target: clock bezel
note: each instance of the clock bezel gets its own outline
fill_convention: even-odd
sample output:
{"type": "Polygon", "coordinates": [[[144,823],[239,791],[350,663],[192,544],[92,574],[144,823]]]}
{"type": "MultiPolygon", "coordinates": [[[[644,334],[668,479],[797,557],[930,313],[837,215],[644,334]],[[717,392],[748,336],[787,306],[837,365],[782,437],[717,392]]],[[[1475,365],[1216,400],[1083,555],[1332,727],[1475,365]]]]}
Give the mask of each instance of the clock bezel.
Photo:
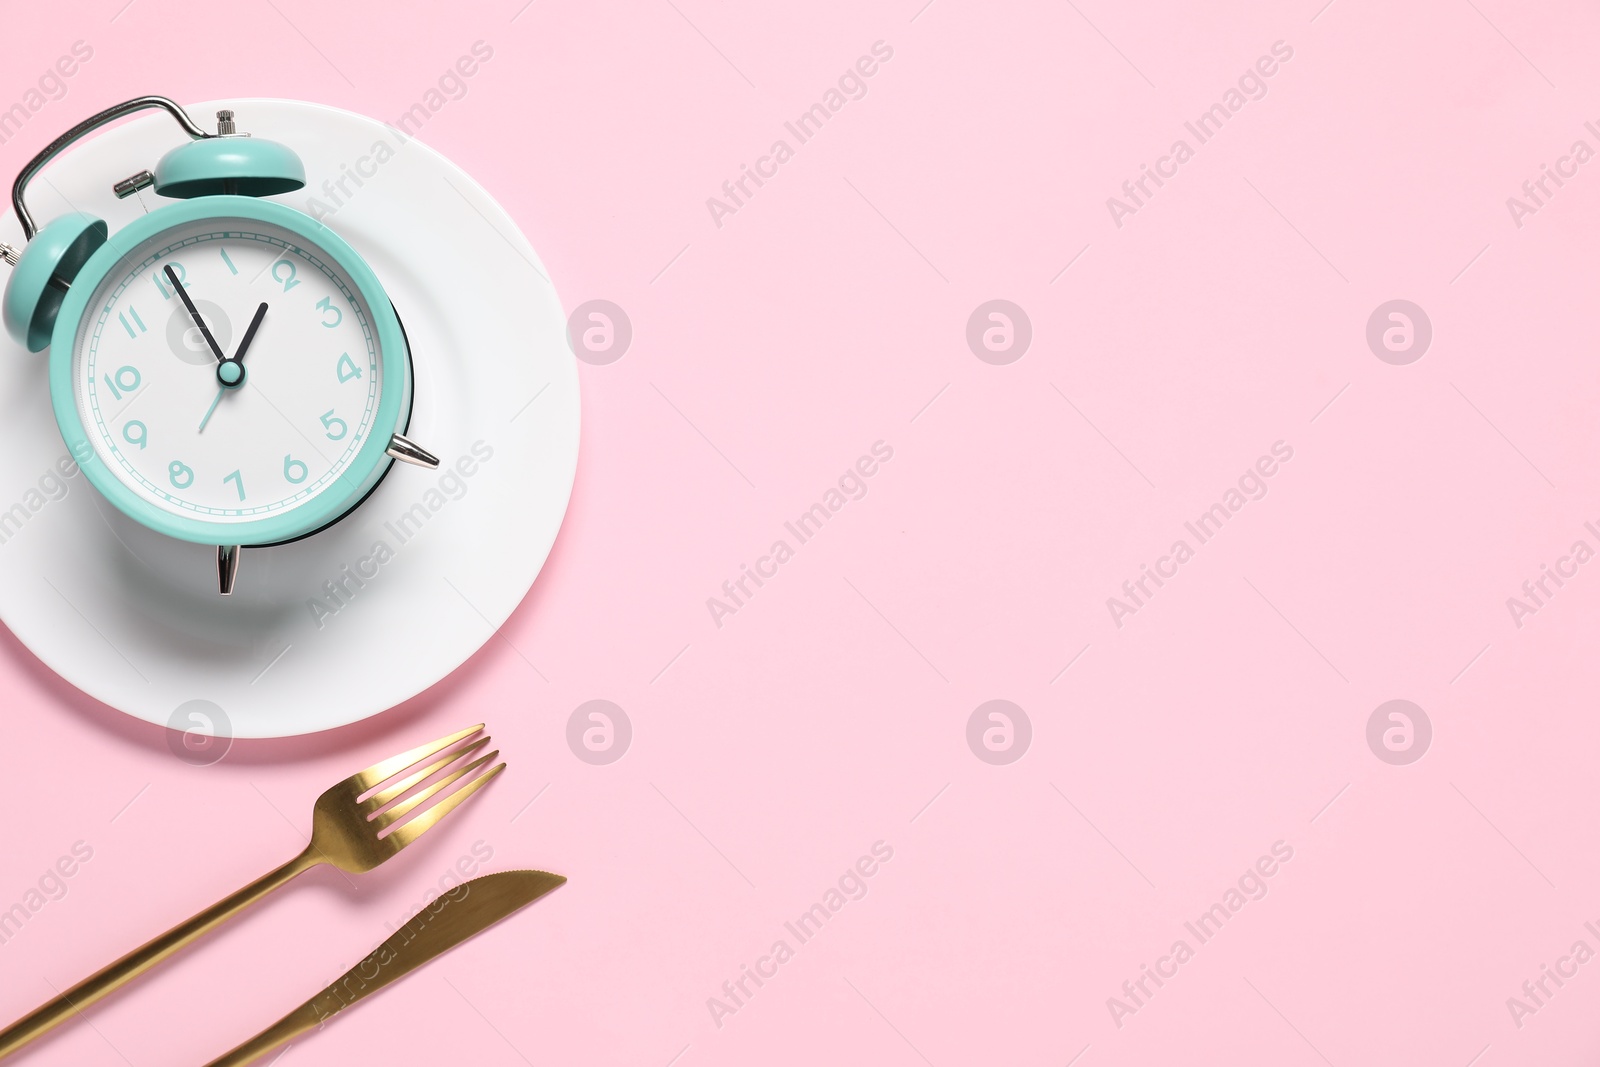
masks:
{"type": "Polygon", "coordinates": [[[49,380],[53,412],[67,448],[94,487],[120,511],[147,527],[180,540],[209,545],[265,545],[298,539],[338,521],[365,497],[394,462],[387,454],[390,437],[409,408],[409,362],[402,326],[385,290],[363,258],[335,232],[314,218],[283,205],[246,196],[213,195],[164,206],[140,217],[110,237],[83,266],[70,287],[57,318],[49,354],[49,380]],[[193,222],[236,219],[278,227],[314,248],[344,271],[363,300],[378,341],[382,384],[370,434],[337,482],[302,504],[275,515],[243,521],[221,521],[170,512],[145,499],[103,461],[78,411],[73,366],[76,345],[93,295],[133,250],[162,233],[193,222]]]}

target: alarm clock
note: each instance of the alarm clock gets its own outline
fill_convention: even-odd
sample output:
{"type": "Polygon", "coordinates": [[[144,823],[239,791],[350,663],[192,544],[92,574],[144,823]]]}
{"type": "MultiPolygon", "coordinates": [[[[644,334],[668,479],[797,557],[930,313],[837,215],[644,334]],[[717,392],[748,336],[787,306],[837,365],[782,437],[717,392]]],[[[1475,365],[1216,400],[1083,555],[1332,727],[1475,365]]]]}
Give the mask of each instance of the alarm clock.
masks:
{"type": "Polygon", "coordinates": [[[320,220],[266,198],[305,186],[304,166],[289,147],[239,132],[232,111],[218,111],[217,133],[206,132],[172,99],[146,95],[101,111],[57,138],[24,167],[13,186],[13,206],[27,245],[0,245],[0,259],[13,267],[1,304],[6,331],[32,353],[47,349],[49,391],[57,425],[70,452],[96,490],[128,518],[169,537],[216,547],[218,592],[233,592],[243,548],[281,545],[318,533],[355,511],[398,461],[437,469],[438,459],[406,436],[412,408],[412,356],[400,317],[375,273],[355,250],[320,220]],[[112,184],[119,199],[146,189],[179,202],[159,206],[112,235],[103,220],[75,211],[38,228],[23,201],[28,184],[51,159],[94,129],[147,108],[165,110],[189,138],[147,169],[112,184]]]}

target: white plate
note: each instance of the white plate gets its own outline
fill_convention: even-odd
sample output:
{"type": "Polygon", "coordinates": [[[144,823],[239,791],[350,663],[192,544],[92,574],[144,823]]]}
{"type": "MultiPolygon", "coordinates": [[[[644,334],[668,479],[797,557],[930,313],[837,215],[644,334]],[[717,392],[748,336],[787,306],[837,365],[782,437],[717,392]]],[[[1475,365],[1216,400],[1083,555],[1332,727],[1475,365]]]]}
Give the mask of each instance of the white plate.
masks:
{"type": "MultiPolygon", "coordinates": [[[[485,643],[526,594],[549,553],[570,497],[579,443],[579,385],[559,300],[536,254],[504,211],[468,176],[429,148],[372,119],[318,105],[274,99],[185,105],[203,123],[221,106],[237,110],[240,129],[293,147],[307,166],[308,188],[273,200],[308,211],[312,195],[335,207],[322,186],[350,170],[368,172],[324,221],[363,254],[388,290],[407,328],[415,362],[416,400],[409,435],[443,460],[438,473],[400,463],[352,517],[304,542],[243,553],[236,594],[222,599],[216,592],[214,549],[165,539],[123,518],[81,476],[57,477],[66,450],[50,409],[45,360],[0,337],[0,619],[47,665],[86,694],[143,720],[190,726],[198,709],[238,737],[279,737],[330,729],[389,709],[445,677],[485,643]],[[373,150],[381,141],[395,152],[379,164],[373,150]],[[373,551],[381,542],[393,556],[378,566],[373,551]]],[[[40,224],[74,208],[105,218],[114,232],[145,210],[170,202],[148,191],[121,203],[111,195],[111,183],[153,164],[183,137],[168,115],[155,112],[84,141],[31,184],[27,204],[40,224]]],[[[20,244],[20,228],[8,213],[4,240],[20,244]]]]}

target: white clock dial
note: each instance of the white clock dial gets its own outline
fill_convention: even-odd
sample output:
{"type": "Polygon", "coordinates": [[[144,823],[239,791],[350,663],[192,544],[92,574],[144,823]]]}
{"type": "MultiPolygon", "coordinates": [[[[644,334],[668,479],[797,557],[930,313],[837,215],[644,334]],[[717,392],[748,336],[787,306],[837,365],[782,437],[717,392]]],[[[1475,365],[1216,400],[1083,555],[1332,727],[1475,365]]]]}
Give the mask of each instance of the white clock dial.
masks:
{"type": "Polygon", "coordinates": [[[133,249],[110,271],[92,298],[73,353],[73,380],[78,414],[105,468],[143,499],[168,512],[220,523],[243,522],[284,514],[327,492],[352,493],[358,488],[345,473],[370,435],[383,387],[380,346],[363,296],[335,261],[297,235],[269,224],[241,219],[217,219],[173,228],[133,249]],[[179,279],[225,357],[233,360],[260,304],[268,307],[242,361],[243,379],[236,387],[221,384],[218,360],[172,283],[167,269],[179,279]]]}

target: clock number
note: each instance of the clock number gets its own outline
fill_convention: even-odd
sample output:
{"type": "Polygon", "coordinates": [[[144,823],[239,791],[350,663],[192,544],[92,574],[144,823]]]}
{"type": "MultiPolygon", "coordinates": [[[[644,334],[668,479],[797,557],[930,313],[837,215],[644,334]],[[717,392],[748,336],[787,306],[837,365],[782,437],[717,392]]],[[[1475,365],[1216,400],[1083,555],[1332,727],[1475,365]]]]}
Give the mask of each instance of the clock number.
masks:
{"type": "Polygon", "coordinates": [[[330,297],[325,297],[314,306],[324,311],[324,320],[321,324],[326,328],[337,328],[342,322],[343,314],[339,308],[333,306],[330,297]],[[327,316],[330,312],[333,316],[332,322],[327,320],[327,316]]]}
{"type": "Polygon", "coordinates": [[[130,444],[135,445],[141,450],[146,447],[148,433],[146,425],[138,420],[131,420],[125,424],[122,432],[124,439],[130,444]]]}
{"type": "Polygon", "coordinates": [[[111,374],[104,375],[103,379],[115,398],[121,400],[126,392],[130,392],[138,388],[141,381],[140,372],[134,367],[130,365],[124,365],[115,372],[115,381],[111,374]]]}
{"type": "Polygon", "coordinates": [[[284,461],[284,477],[291,483],[298,484],[304,482],[308,476],[308,467],[304,462],[292,459],[291,455],[286,454],[284,461]]]}
{"type": "MultiPolygon", "coordinates": [[[[156,271],[151,274],[152,281],[164,300],[170,300],[174,292],[166,285],[164,271],[156,271]]],[[[186,284],[186,268],[179,262],[173,259],[169,264],[181,283],[186,284]]]]}
{"type": "Polygon", "coordinates": [[[343,420],[334,416],[334,408],[321,416],[321,421],[326,431],[327,438],[331,440],[339,440],[345,437],[348,431],[348,424],[343,420]],[[337,432],[333,429],[337,425],[337,432]]]}
{"type": "Polygon", "coordinates": [[[336,369],[339,381],[342,383],[361,378],[362,372],[347,352],[342,354],[338,361],[336,369]]]}
{"type": "Polygon", "coordinates": [[[238,270],[229,256],[225,247],[219,247],[218,250],[223,261],[233,275],[238,275],[238,270]]]}
{"type": "Polygon", "coordinates": [[[246,496],[242,478],[242,474],[240,470],[236,470],[223,477],[223,482],[235,481],[239,499],[241,501],[245,500],[246,496]]]}
{"type": "Polygon", "coordinates": [[[174,461],[169,464],[169,480],[176,489],[186,489],[194,483],[194,471],[189,467],[178,461],[174,461]]]}
{"type": "Polygon", "coordinates": [[[293,261],[286,259],[280,259],[272,265],[272,277],[281,284],[286,292],[300,284],[296,279],[297,267],[293,261]],[[287,268],[287,276],[280,276],[280,268],[287,268]]]}
{"type": "Polygon", "coordinates": [[[119,320],[131,339],[136,338],[135,326],[137,326],[137,333],[141,334],[147,331],[147,328],[138,314],[136,309],[130,305],[127,313],[119,313],[119,320]],[[131,324],[128,318],[131,314],[131,324]]]}

